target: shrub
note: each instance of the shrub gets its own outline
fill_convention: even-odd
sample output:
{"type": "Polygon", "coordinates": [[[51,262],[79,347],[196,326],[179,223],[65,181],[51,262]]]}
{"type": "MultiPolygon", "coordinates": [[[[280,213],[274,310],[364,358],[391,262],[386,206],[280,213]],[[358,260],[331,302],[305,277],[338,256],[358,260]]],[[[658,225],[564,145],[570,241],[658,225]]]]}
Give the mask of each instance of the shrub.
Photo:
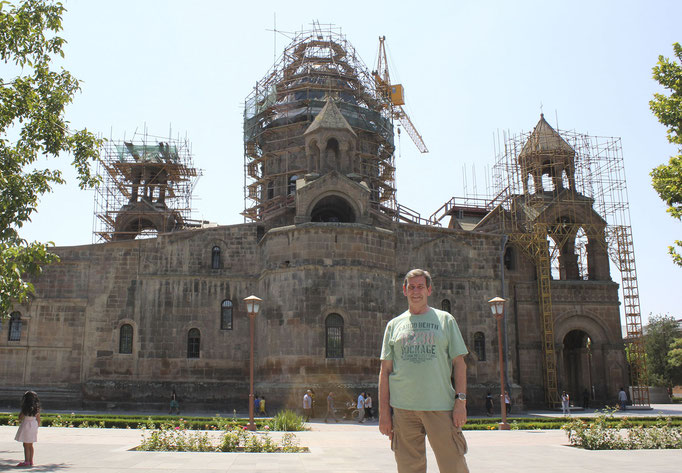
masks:
{"type": "Polygon", "coordinates": [[[301,431],[305,430],[304,421],[303,417],[298,415],[294,412],[288,409],[283,411],[278,412],[276,416],[267,423],[271,430],[284,431],[301,431]]]}
{"type": "Polygon", "coordinates": [[[647,426],[637,425],[625,417],[616,420],[613,415],[616,410],[605,410],[603,414],[599,415],[590,422],[583,419],[575,419],[567,423],[562,427],[566,432],[571,445],[591,450],[648,449],[659,449],[682,448],[682,428],[674,426],[670,418],[663,419],[659,417],[654,423],[647,426]]]}

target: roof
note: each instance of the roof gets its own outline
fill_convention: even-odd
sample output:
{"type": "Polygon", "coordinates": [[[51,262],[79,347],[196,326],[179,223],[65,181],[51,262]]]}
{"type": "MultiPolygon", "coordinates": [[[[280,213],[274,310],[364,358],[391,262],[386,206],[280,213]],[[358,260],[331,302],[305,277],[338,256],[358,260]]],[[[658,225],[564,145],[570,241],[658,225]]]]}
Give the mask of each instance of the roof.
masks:
{"type": "Polygon", "coordinates": [[[311,124],[306,130],[303,135],[308,134],[319,129],[342,129],[348,131],[354,136],[356,136],[356,134],[333,101],[328,96],[326,103],[320,112],[315,118],[311,124]]]}
{"type": "Polygon", "coordinates": [[[544,114],[541,114],[541,117],[519,155],[519,159],[530,157],[534,155],[554,154],[571,155],[575,155],[575,151],[551,126],[544,118],[544,114]]]}

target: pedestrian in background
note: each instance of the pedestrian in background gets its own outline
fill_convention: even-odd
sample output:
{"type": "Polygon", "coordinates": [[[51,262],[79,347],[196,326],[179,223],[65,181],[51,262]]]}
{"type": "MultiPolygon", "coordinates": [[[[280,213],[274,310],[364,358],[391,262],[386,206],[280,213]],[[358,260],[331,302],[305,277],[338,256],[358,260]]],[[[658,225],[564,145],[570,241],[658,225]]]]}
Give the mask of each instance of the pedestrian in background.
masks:
{"type": "Polygon", "coordinates": [[[303,398],[303,411],[304,409],[305,422],[308,422],[311,417],[312,413],[312,401],[311,392],[309,389],[305,394],[303,398]]]}

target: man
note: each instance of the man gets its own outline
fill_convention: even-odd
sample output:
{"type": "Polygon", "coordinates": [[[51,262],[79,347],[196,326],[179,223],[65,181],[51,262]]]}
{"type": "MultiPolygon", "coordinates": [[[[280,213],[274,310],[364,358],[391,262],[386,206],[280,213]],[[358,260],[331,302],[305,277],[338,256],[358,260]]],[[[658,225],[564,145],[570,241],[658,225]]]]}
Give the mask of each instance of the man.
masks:
{"type": "Polygon", "coordinates": [[[626,411],[627,395],[623,387],[621,387],[619,392],[618,395],[618,399],[620,404],[620,408],[622,411],[626,411]]]}
{"type": "Polygon", "coordinates": [[[329,392],[327,399],[327,410],[325,418],[325,423],[327,423],[330,416],[338,423],[339,422],[337,418],[335,413],[334,394],[333,392],[329,392]]]}
{"type": "Polygon", "coordinates": [[[466,402],[466,366],[464,357],[468,352],[454,317],[450,314],[427,306],[432,290],[430,273],[418,268],[406,273],[402,290],[408,301],[408,310],[388,323],[385,331],[381,355],[381,368],[379,380],[379,431],[390,438],[399,473],[426,473],[425,435],[428,437],[441,472],[469,473],[464,457],[467,447],[461,428],[467,421],[466,402]],[[454,368],[455,389],[450,380],[454,368]]]}
{"type": "Polygon", "coordinates": [[[364,402],[365,398],[364,397],[364,392],[361,392],[358,397],[357,401],[358,417],[358,422],[363,424],[364,420],[364,413],[365,415],[364,402]]]}
{"type": "Polygon", "coordinates": [[[312,401],[311,392],[309,389],[305,394],[303,398],[303,407],[305,418],[305,422],[308,422],[311,416],[312,412],[312,401]]]}
{"type": "Polygon", "coordinates": [[[257,396],[255,396],[254,401],[254,415],[258,415],[260,410],[260,398],[257,396]]]}

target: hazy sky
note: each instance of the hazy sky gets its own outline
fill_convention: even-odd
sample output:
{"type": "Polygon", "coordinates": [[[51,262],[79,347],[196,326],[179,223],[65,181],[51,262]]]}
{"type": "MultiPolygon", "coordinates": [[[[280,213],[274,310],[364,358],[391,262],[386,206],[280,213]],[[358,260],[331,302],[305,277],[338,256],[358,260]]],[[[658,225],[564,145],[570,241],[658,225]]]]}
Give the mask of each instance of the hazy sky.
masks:
{"type": "MultiPolygon", "coordinates": [[[[289,42],[285,34],[273,34],[273,25],[287,33],[310,27],[312,21],[339,26],[370,69],[375,67],[379,35],[386,35],[393,82],[404,84],[408,111],[431,152],[422,156],[405,134],[396,153],[398,201],[427,217],[451,197],[464,195],[463,168],[467,169],[468,193],[474,192],[473,165],[477,176],[477,193],[485,193],[485,173],[495,161],[493,134],[505,130],[515,134],[533,129],[542,109],[551,125],[592,135],[621,137],[630,200],[642,313],[668,313],[682,318],[676,299],[681,288],[682,270],[671,262],[666,249],[673,240],[682,238],[682,223],[671,218],[650,184],[649,171],[676,152],[667,142],[664,129],[649,111],[648,102],[659,87],[650,76],[659,54],[672,56],[672,42],[681,42],[682,1],[422,1],[418,2],[352,1],[227,2],[211,1],[126,1],[66,0],[63,37],[67,39],[65,67],[82,81],[82,91],[67,112],[73,128],[85,127],[118,141],[146,128],[151,135],[186,135],[191,142],[196,166],[205,171],[194,192],[195,217],[223,224],[238,224],[244,207],[242,117],[244,100],[289,42]]],[[[93,191],[79,191],[74,178],[43,199],[38,212],[22,233],[27,239],[50,240],[61,246],[91,243],[93,223],[93,191]]],[[[612,276],[618,280],[618,271],[612,267],[612,276]]]]}

